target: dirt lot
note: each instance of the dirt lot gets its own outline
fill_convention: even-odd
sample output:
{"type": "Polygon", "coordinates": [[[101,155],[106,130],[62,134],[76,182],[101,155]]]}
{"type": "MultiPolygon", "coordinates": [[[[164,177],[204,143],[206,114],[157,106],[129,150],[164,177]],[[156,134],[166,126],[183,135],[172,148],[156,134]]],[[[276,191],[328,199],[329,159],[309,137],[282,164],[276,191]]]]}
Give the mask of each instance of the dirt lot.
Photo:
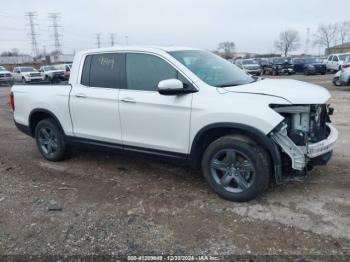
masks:
{"type": "Polygon", "coordinates": [[[332,159],[328,166],[315,168],[306,180],[272,188],[259,199],[246,203],[233,203],[219,198],[206,184],[200,173],[187,168],[123,155],[84,151],[75,151],[70,159],[59,163],[51,163],[44,160],[37,151],[34,140],[17,131],[14,125],[8,103],[9,88],[0,86],[0,254],[151,254],[257,254],[322,255],[350,255],[350,123],[350,88],[336,88],[330,85],[331,75],[321,76],[291,76],[296,79],[312,82],[329,88],[333,96],[331,102],[335,108],[334,123],[340,132],[340,139],[332,159]]]}

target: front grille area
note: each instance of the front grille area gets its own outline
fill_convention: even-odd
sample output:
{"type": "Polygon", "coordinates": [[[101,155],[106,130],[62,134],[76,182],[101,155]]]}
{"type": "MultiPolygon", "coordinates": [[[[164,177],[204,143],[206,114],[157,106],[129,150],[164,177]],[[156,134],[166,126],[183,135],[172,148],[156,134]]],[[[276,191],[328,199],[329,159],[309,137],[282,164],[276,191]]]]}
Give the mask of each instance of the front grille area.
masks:
{"type": "Polygon", "coordinates": [[[309,137],[309,141],[313,143],[318,142],[327,138],[329,134],[329,129],[327,125],[330,121],[329,115],[328,112],[328,108],[326,104],[321,104],[323,105],[311,105],[310,110],[310,116],[309,137]]]}
{"type": "Polygon", "coordinates": [[[33,77],[37,77],[41,76],[40,73],[30,73],[30,76],[33,77]]]}
{"type": "Polygon", "coordinates": [[[0,77],[11,77],[11,74],[7,73],[3,74],[0,74],[0,77]]]}

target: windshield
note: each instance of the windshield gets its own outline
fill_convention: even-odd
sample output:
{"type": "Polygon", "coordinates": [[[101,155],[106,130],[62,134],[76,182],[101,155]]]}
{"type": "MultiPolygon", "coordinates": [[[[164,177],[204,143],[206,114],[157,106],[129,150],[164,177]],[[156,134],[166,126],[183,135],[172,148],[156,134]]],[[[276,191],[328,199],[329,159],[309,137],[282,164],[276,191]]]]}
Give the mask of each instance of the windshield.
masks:
{"type": "Polygon", "coordinates": [[[309,64],[314,63],[318,63],[319,62],[317,58],[306,58],[305,61],[305,63],[309,64]]]}
{"type": "Polygon", "coordinates": [[[253,59],[249,59],[247,60],[243,60],[243,64],[246,65],[253,64],[257,64],[259,63],[255,60],[253,59]]]}
{"type": "Polygon", "coordinates": [[[0,66],[0,71],[6,71],[6,69],[2,66],[0,66]]]}
{"type": "Polygon", "coordinates": [[[219,87],[241,85],[253,82],[255,80],[248,75],[242,70],[235,65],[224,59],[210,52],[198,50],[192,50],[190,51],[179,51],[169,52],[172,56],[180,62],[190,70],[197,76],[206,83],[212,86],[219,87]]]}
{"type": "Polygon", "coordinates": [[[349,56],[349,54],[345,54],[347,55],[339,55],[339,59],[342,61],[344,61],[347,56],[349,56]]]}
{"type": "Polygon", "coordinates": [[[45,72],[46,71],[56,70],[56,68],[54,66],[47,66],[43,68],[45,72]]]}
{"type": "Polygon", "coordinates": [[[286,58],[274,58],[273,61],[275,63],[287,63],[288,61],[288,59],[286,58]]]}
{"type": "Polygon", "coordinates": [[[20,68],[21,72],[36,72],[37,70],[31,67],[24,67],[20,68]]]}

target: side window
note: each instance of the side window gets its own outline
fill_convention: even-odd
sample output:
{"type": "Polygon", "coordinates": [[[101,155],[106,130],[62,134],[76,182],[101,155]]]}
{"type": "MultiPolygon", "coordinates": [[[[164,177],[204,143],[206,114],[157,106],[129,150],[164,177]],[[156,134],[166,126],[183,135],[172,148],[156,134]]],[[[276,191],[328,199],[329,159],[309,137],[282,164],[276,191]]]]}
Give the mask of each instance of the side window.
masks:
{"type": "Polygon", "coordinates": [[[92,55],[91,61],[90,72],[90,86],[96,87],[109,88],[118,88],[118,73],[117,66],[118,68],[117,59],[117,54],[105,53],[107,54],[100,54],[92,55]]]}
{"type": "Polygon", "coordinates": [[[335,54],[333,57],[333,61],[338,62],[339,60],[337,56],[335,54]]]}
{"type": "Polygon", "coordinates": [[[328,57],[328,61],[332,61],[333,56],[331,55],[328,57]]]}
{"type": "Polygon", "coordinates": [[[128,89],[135,90],[156,91],[158,84],[161,80],[177,78],[177,72],[172,66],[162,59],[158,57],[152,55],[144,54],[135,54],[131,53],[127,54],[126,61],[126,77],[128,89]]]}
{"type": "Polygon", "coordinates": [[[90,86],[90,73],[91,59],[91,55],[90,55],[85,58],[85,59],[83,67],[81,80],[81,84],[86,86],[90,86]]]}

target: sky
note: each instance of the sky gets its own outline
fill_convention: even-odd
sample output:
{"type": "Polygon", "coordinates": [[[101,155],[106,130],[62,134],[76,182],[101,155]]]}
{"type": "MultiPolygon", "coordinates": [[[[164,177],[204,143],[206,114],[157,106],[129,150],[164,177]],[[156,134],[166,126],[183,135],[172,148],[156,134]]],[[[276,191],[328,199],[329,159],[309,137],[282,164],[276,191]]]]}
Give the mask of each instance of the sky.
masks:
{"type": "MultiPolygon", "coordinates": [[[[53,28],[48,14],[52,12],[60,13],[59,26],[60,39],[64,53],[70,54],[76,51],[97,47],[96,34],[101,34],[101,47],[110,46],[110,34],[114,33],[116,44],[145,45],[175,45],[195,47],[210,50],[215,50],[220,42],[227,41],[233,41],[236,45],[236,52],[268,53],[277,51],[273,44],[282,30],[291,29],[299,31],[301,48],[295,53],[304,53],[308,27],[310,31],[310,42],[320,22],[324,24],[350,20],[349,14],[350,6],[350,0],[294,0],[290,1],[270,0],[125,0],[62,0],[56,1],[44,0],[0,0],[7,3],[0,6],[0,52],[17,48],[22,53],[31,53],[28,19],[24,14],[31,11],[36,12],[37,16],[35,20],[38,46],[40,50],[44,49],[48,52],[54,50],[53,28]]],[[[314,54],[323,53],[324,48],[309,45],[309,52],[314,54]]]]}

